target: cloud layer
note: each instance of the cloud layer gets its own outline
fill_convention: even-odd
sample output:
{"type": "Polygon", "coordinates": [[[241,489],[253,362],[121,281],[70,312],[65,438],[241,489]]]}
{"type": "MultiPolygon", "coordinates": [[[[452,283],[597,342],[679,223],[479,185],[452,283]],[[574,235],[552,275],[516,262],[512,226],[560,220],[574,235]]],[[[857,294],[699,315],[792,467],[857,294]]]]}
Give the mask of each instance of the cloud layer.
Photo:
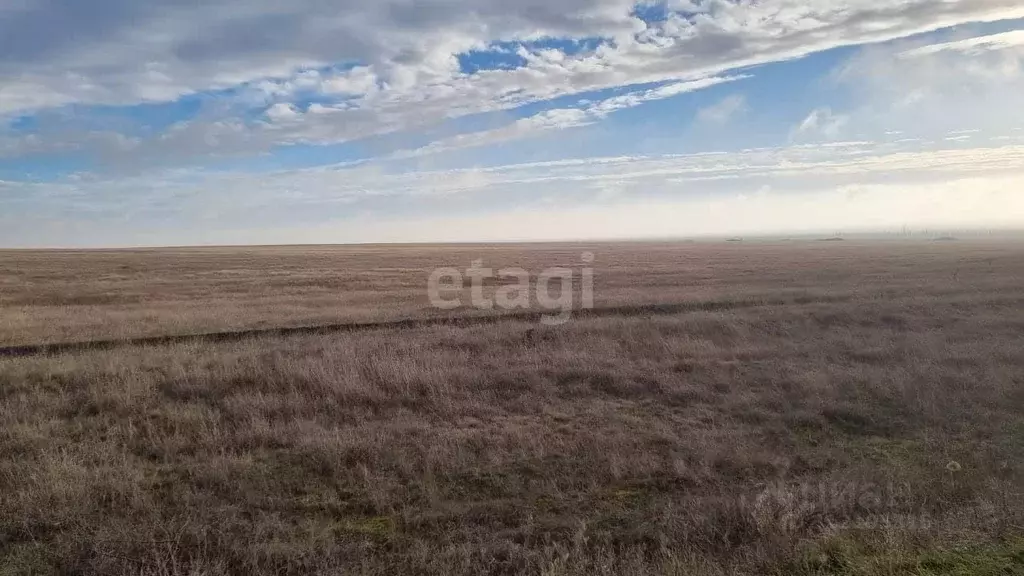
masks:
{"type": "MultiPolygon", "coordinates": [[[[173,243],[190,243],[190,235],[223,239],[294,234],[338,221],[363,235],[321,233],[324,239],[356,240],[391,236],[354,226],[355,218],[369,218],[406,239],[430,239],[424,229],[441,235],[443,218],[480,218],[496,225],[461,226],[488,236],[518,216],[540,228],[514,237],[559,237],[543,214],[575,214],[580,225],[560,229],[586,235],[581,214],[633,214],[619,231],[651,232],[659,213],[676,214],[695,231],[800,228],[807,219],[839,225],[852,215],[873,226],[909,219],[950,222],[952,197],[996,199],[991,190],[1016,183],[1021,170],[1018,127],[1024,126],[1024,32],[1012,29],[1024,16],[1020,0],[766,0],[526,0],[224,1],[204,5],[180,0],[128,1],[0,0],[0,195],[4,244],[95,243],[90,236],[128,244],[150,232],[173,243]],[[694,218],[709,206],[725,206],[749,218],[694,218]],[[871,214],[889,194],[891,216],[871,214]],[[941,201],[922,207],[929,188],[941,201]],[[669,153],[683,149],[726,154],[669,153]]],[[[1024,211],[963,208],[964,222],[1024,221],[1024,211]]],[[[1019,205],[999,195],[1003,206],[1019,205]]]]}
{"type": "Polygon", "coordinates": [[[179,126],[166,138],[183,140],[182,147],[215,140],[228,148],[239,131],[256,132],[254,147],[293,142],[319,143],[348,141],[377,134],[413,129],[445,119],[520,106],[527,103],[622,86],[688,81],[723,74],[740,67],[794,58],[833,47],[883,41],[956,24],[1024,17],[1024,8],[1016,0],[901,0],[883,5],[867,0],[810,0],[669,2],[660,18],[646,18],[633,0],[382,0],[373,2],[300,0],[283,4],[266,0],[228,0],[210,4],[165,0],[151,2],[50,0],[17,3],[0,10],[0,113],[21,114],[67,105],[125,105],[172,102],[191,94],[228,91],[220,119],[179,126]],[[520,66],[463,72],[459,56],[498,50],[514,52],[520,66]],[[238,118],[238,108],[264,108],[263,123],[238,118]],[[595,39],[592,49],[569,50],[583,39],[595,39]],[[529,43],[544,39],[564,39],[560,44],[529,43]]]}
{"type": "Polygon", "coordinates": [[[1024,132],[1015,143],[992,143],[980,148],[949,148],[925,151],[913,143],[843,143],[690,155],[601,158],[389,175],[373,167],[329,167],[255,175],[175,173],[117,180],[98,179],[56,184],[0,182],[0,197],[12,198],[0,220],[3,243],[25,245],[78,243],[88,245],[165,243],[189,229],[189,243],[261,242],[260,238],[296,236],[292,241],[313,242],[545,239],[749,233],[896,228],[903,226],[1005,226],[1019,223],[1024,210],[1024,132]]]}

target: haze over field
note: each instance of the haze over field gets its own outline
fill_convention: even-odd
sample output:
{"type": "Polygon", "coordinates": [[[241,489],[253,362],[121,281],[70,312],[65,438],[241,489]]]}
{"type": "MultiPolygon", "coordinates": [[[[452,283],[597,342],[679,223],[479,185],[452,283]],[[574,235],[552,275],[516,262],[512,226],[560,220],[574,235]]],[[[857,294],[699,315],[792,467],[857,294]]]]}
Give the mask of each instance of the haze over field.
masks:
{"type": "Polygon", "coordinates": [[[947,227],[1016,227],[1024,224],[1024,106],[1024,7],[1017,0],[771,1],[496,0],[226,1],[200,5],[170,0],[145,2],[52,0],[0,3],[0,247],[564,239],[947,227]]]}

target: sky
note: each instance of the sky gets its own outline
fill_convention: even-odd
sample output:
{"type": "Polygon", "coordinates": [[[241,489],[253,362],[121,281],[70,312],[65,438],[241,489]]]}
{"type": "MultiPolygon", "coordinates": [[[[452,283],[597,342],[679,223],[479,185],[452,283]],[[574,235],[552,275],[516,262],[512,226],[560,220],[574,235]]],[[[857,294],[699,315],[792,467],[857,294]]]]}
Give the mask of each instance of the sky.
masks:
{"type": "Polygon", "coordinates": [[[1018,0],[473,0],[228,0],[200,3],[189,0],[0,0],[0,247],[88,247],[165,245],[562,240],[982,228],[1024,228],[1024,5],[1018,0]]]}

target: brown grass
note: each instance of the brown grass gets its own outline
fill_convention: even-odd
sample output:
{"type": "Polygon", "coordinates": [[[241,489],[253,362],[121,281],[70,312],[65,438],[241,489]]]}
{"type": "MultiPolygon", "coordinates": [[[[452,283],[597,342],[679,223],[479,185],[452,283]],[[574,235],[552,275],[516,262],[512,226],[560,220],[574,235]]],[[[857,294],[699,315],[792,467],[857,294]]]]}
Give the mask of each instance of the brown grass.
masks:
{"type": "MultiPolygon", "coordinates": [[[[766,295],[791,302],[706,312],[584,319],[556,327],[511,321],[476,327],[442,327],[135,348],[0,361],[0,574],[921,574],[1024,574],[1024,297],[1019,290],[1024,251],[1013,245],[862,245],[846,242],[792,245],[628,245],[598,250],[598,303],[766,295]]],[[[132,261],[149,275],[108,285],[111,303],[82,305],[141,315],[146,303],[126,304],[128,289],[175,295],[166,301],[198,315],[173,327],[223,328],[284,319],[258,308],[231,325],[197,311],[227,306],[231,255],[192,264],[222,271],[188,297],[188,282],[171,279],[185,263],[160,254],[88,253],[74,265],[96,273],[74,284],[66,255],[9,252],[2,257],[28,263],[13,275],[65,274],[52,285],[55,304],[28,303],[47,292],[6,279],[5,307],[46,310],[66,328],[25,319],[6,324],[6,339],[18,343],[110,335],[116,322],[74,322],[75,310],[58,309],[61,298],[100,293],[101,262],[132,261]]],[[[567,262],[577,246],[479,248],[526,262],[567,262]]],[[[281,269],[301,269],[304,256],[268,250],[244,254],[252,276],[255,262],[276,258],[281,269]]],[[[474,248],[460,247],[434,259],[465,267],[474,248]]],[[[277,293],[239,286],[239,308],[277,293]]],[[[359,250],[351,247],[346,277],[359,277],[359,250]]],[[[422,309],[408,271],[409,309],[422,309]]],[[[376,303],[398,302],[406,297],[375,293],[376,303]]],[[[380,259],[367,256],[362,265],[379,273],[380,259]]],[[[151,334],[161,323],[131,329],[151,334]]]]}
{"type": "MultiPolygon", "coordinates": [[[[579,244],[218,248],[100,251],[0,251],[0,346],[344,322],[376,321],[437,315],[426,295],[427,276],[436,267],[467,268],[475,258],[492,267],[518,266],[535,273],[551,265],[579,269],[581,252],[595,252],[596,304],[600,306],[789,295],[852,294],[866,297],[934,291],[1016,291],[1024,267],[1023,244],[970,241],[947,244],[934,243],[866,242],[823,243],[803,242],[579,244]]],[[[478,313],[473,310],[456,310],[457,314],[478,313]]]]}

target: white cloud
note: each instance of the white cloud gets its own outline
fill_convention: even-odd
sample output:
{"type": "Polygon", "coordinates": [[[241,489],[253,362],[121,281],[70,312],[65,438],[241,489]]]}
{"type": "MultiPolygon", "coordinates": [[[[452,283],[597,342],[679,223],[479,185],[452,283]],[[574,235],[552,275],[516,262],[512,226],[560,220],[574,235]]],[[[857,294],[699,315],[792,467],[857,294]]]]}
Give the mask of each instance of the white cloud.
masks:
{"type": "MultiPolygon", "coordinates": [[[[526,207],[503,213],[434,215],[414,218],[390,217],[363,223],[338,223],[303,229],[275,231],[272,241],[315,243],[355,241],[388,242],[430,241],[466,242],[481,241],[653,238],[770,233],[831,233],[835,231],[897,230],[906,225],[936,229],[970,226],[997,227],[1021,223],[994,207],[1002,203],[1019,211],[1024,209],[1024,199],[1007,191],[1008,187],[1024,183],[1024,179],[978,178],[924,186],[888,186],[883,184],[789,195],[781,193],[738,195],[714,200],[681,199],[629,204],[579,205],[563,207],[526,207]]],[[[254,236],[263,238],[262,232],[248,230],[211,240],[215,242],[245,242],[254,236]]]]}
{"type": "Polygon", "coordinates": [[[358,66],[342,74],[330,76],[324,79],[322,86],[322,92],[330,94],[369,95],[378,89],[378,79],[370,67],[358,66]]]}
{"type": "Polygon", "coordinates": [[[457,170],[390,173],[378,165],[319,168],[264,174],[175,171],[132,178],[106,179],[87,176],[59,183],[0,183],[6,209],[0,216],[0,245],[230,242],[539,239],[576,237],[789,231],[825,228],[897,227],[901,225],[986,226],[1024,224],[1024,144],[985,145],[979,140],[975,148],[926,149],[921,143],[881,144],[858,142],[694,155],[599,158],[457,170]],[[81,236],[69,239],[52,231],[55,220],[72,224],[81,236]],[[447,228],[457,221],[462,228],[447,228]]]}
{"type": "Polygon", "coordinates": [[[834,113],[828,106],[812,110],[794,129],[794,135],[800,137],[822,138],[831,139],[837,138],[849,122],[849,118],[844,115],[834,113]]]}
{"type": "MultiPolygon", "coordinates": [[[[267,151],[276,143],[328,143],[338,139],[339,133],[351,138],[371,135],[380,128],[379,117],[342,106],[333,108],[314,103],[304,113],[288,102],[277,102],[264,111],[267,122],[245,123],[235,120],[187,122],[176,125],[158,138],[132,142],[134,147],[114,146],[122,137],[115,133],[76,134],[65,131],[53,138],[28,137],[5,139],[0,132],[0,157],[20,153],[83,149],[104,150],[105,158],[123,168],[138,168],[150,163],[174,157],[216,154],[245,154],[267,151]]],[[[747,76],[728,76],[673,83],[650,89],[635,91],[587,103],[581,108],[561,108],[544,111],[497,128],[442,138],[418,149],[398,151],[390,154],[390,158],[405,158],[532,137],[546,132],[589,125],[619,110],[741,79],[747,76]]],[[[388,126],[396,131],[400,126],[394,119],[407,114],[409,123],[415,122],[416,108],[410,108],[405,113],[395,110],[388,126]]],[[[305,82],[323,79],[320,75],[308,74],[305,82]]]]}
{"type": "Polygon", "coordinates": [[[990,134],[1002,134],[1024,124],[1024,107],[1020,106],[1020,94],[1024,94],[1024,33],[1013,32],[986,36],[966,38],[924,46],[908,47],[905,43],[866,48],[835,71],[833,76],[839,87],[848,90],[850,104],[847,109],[832,113],[843,116],[848,120],[837,128],[835,135],[880,134],[889,130],[929,138],[941,138],[967,130],[990,134]]]}
{"type": "MultiPolygon", "coordinates": [[[[227,0],[211,4],[182,3],[171,0],[138,3],[104,0],[83,5],[76,0],[58,0],[0,14],[0,36],[6,40],[0,59],[0,114],[43,109],[69,103],[122,105],[175,100],[185,94],[230,88],[251,99],[290,104],[302,91],[341,98],[333,103],[319,103],[271,134],[255,135],[271,144],[344,142],[370,135],[413,129],[463,115],[506,109],[555,97],[643,83],[680,83],[718,75],[740,67],[793,58],[838,46],[878,42],[965,22],[988,21],[1024,16],[1024,7],[1016,0],[900,0],[882,5],[870,0],[781,0],[757,3],[706,0],[660,22],[646,24],[632,15],[633,0],[451,0],[447,1],[381,0],[376,2],[299,0],[283,4],[266,0],[227,0]],[[500,41],[544,38],[607,38],[597,49],[572,55],[555,49],[521,50],[528,65],[511,70],[485,70],[469,75],[460,73],[456,55],[500,41]],[[359,64],[340,72],[330,66],[359,64]]],[[[231,124],[231,116],[214,119],[231,124]]]]}
{"type": "Polygon", "coordinates": [[[678,82],[643,91],[636,91],[606,99],[589,105],[588,111],[599,118],[618,110],[634,107],[646,102],[663,99],[725,83],[744,79],[749,76],[732,76],[730,77],[713,77],[685,82],[678,82]]]}
{"type": "Polygon", "coordinates": [[[726,97],[714,104],[703,108],[699,110],[696,117],[699,122],[715,124],[722,124],[729,121],[738,115],[742,114],[747,108],[747,102],[745,97],[740,94],[733,94],[726,97]]]}
{"type": "Polygon", "coordinates": [[[930,45],[906,51],[902,55],[906,57],[916,57],[932,55],[944,51],[953,51],[970,54],[977,55],[994,50],[999,50],[1024,47],[1024,30],[1016,30],[1007,32],[930,45]]]}
{"type": "Polygon", "coordinates": [[[646,102],[662,99],[724,83],[744,79],[745,75],[732,77],[716,77],[687,82],[675,83],[648,90],[631,92],[597,101],[586,101],[583,108],[569,108],[548,110],[529,117],[523,118],[503,127],[483,131],[466,133],[438,140],[424,147],[409,151],[403,151],[393,154],[390,158],[406,158],[470,147],[488,145],[506,141],[530,137],[549,131],[591,125],[617,111],[638,106],[646,102]]]}
{"type": "Polygon", "coordinates": [[[298,118],[300,115],[292,105],[286,103],[280,102],[271,106],[266,113],[269,118],[274,121],[286,121],[298,118]]]}
{"type": "Polygon", "coordinates": [[[516,120],[510,124],[494,129],[465,133],[437,140],[426,146],[411,150],[403,150],[390,155],[389,158],[396,159],[408,158],[461,149],[488,145],[535,136],[547,131],[585,126],[593,123],[594,119],[585,109],[553,109],[528,117],[516,120]]]}

